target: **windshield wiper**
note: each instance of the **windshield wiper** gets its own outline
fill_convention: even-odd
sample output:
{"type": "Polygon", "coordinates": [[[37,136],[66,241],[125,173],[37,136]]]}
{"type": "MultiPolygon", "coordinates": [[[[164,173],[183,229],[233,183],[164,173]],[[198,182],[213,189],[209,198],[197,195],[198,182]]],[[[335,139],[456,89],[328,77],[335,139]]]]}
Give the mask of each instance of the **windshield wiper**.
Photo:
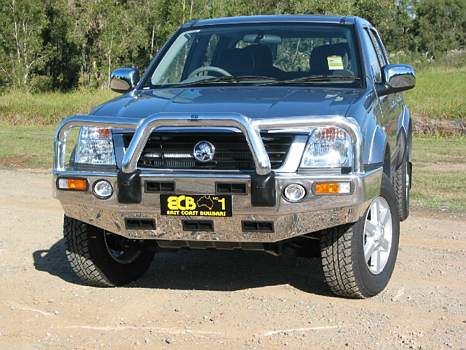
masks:
{"type": "Polygon", "coordinates": [[[236,83],[257,81],[258,82],[266,82],[277,81],[277,79],[272,77],[267,76],[253,75],[244,75],[240,76],[224,76],[218,77],[199,80],[194,81],[185,83],[182,82],[174,84],[169,84],[165,87],[185,87],[192,86],[207,85],[219,83],[227,83],[232,82],[236,83]]]}
{"type": "Polygon", "coordinates": [[[205,79],[188,82],[183,83],[183,82],[158,86],[160,87],[172,88],[211,85],[222,83],[231,83],[254,82],[266,85],[295,84],[340,81],[356,81],[362,79],[357,76],[331,75],[313,75],[294,79],[280,80],[270,76],[252,75],[241,75],[239,76],[230,76],[212,77],[205,79]]]}
{"type": "Polygon", "coordinates": [[[310,75],[312,76],[307,76],[299,78],[292,79],[286,80],[281,80],[277,81],[277,84],[292,84],[320,82],[344,81],[356,81],[361,80],[361,78],[357,76],[335,75],[310,75]]]}

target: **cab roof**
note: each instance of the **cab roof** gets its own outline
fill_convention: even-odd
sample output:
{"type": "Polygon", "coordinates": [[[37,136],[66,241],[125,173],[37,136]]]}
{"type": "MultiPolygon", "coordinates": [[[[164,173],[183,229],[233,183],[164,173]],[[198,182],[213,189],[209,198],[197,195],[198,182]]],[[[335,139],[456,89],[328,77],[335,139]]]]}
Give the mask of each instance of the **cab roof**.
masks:
{"type": "Polygon", "coordinates": [[[285,23],[289,22],[300,23],[323,23],[346,24],[354,24],[358,21],[367,22],[363,19],[355,16],[334,16],[312,15],[259,15],[257,16],[246,16],[228,17],[208,19],[193,20],[184,24],[183,27],[187,27],[189,28],[216,25],[258,23],[285,23]]]}

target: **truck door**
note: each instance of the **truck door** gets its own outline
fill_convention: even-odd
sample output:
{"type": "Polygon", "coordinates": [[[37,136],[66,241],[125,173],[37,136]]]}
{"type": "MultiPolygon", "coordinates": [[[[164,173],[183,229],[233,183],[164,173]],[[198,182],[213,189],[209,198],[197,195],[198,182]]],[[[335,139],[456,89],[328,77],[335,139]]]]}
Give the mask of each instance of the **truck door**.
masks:
{"type": "MultiPolygon", "coordinates": [[[[379,106],[379,110],[376,114],[378,124],[383,127],[387,135],[391,153],[392,156],[396,155],[396,138],[398,117],[401,112],[400,103],[397,102],[397,94],[390,94],[385,96],[378,96],[379,106]]],[[[383,50],[378,43],[373,29],[366,27],[363,32],[363,36],[366,44],[368,57],[372,71],[375,84],[382,83],[382,67],[388,63],[383,51],[383,50]]]]}

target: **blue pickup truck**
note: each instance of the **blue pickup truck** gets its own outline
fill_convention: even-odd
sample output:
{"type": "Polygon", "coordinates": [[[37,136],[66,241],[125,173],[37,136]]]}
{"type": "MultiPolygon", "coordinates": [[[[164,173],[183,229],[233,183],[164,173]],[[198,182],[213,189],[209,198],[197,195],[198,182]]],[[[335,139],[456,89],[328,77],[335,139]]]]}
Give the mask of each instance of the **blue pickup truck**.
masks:
{"type": "Polygon", "coordinates": [[[415,86],[415,70],[409,65],[391,64],[378,32],[368,21],[357,17],[305,16],[250,16],[189,21],[179,28],[155,56],[141,77],[136,68],[119,68],[112,73],[110,88],[122,95],[94,109],[87,115],[73,115],[64,120],[56,130],[54,146],[54,194],[64,208],[64,236],[67,257],[74,271],[84,282],[98,286],[116,286],[131,282],[146,272],[156,252],[172,249],[236,249],[262,251],[277,255],[291,251],[304,256],[319,255],[327,285],[337,295],[355,298],[370,297],[382,291],[391,277],[397,256],[401,221],[408,217],[411,178],[412,121],[401,92],[415,86]]]}

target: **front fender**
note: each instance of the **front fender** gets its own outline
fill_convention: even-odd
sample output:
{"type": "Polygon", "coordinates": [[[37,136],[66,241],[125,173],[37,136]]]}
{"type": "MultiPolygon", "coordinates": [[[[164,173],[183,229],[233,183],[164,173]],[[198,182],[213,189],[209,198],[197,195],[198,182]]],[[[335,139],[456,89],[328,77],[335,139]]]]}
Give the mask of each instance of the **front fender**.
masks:
{"type": "Polygon", "coordinates": [[[409,109],[405,106],[403,106],[403,110],[399,117],[398,121],[397,130],[397,137],[396,150],[394,150],[393,159],[392,165],[394,169],[398,169],[401,165],[405,156],[405,153],[408,152],[408,161],[411,161],[412,157],[412,149],[409,138],[411,130],[411,118],[409,109]]]}
{"type": "Polygon", "coordinates": [[[373,128],[366,134],[366,139],[365,146],[368,150],[367,156],[367,162],[365,165],[366,168],[371,168],[382,167],[384,163],[386,146],[387,144],[387,135],[384,129],[378,125],[375,124],[373,128]]]}
{"type": "Polygon", "coordinates": [[[408,150],[408,160],[412,162],[412,146],[410,140],[412,130],[410,129],[412,128],[411,121],[411,113],[408,107],[404,105],[403,110],[403,111],[398,121],[398,135],[399,137],[401,132],[404,132],[405,142],[402,156],[404,155],[404,151],[408,150]]]}

